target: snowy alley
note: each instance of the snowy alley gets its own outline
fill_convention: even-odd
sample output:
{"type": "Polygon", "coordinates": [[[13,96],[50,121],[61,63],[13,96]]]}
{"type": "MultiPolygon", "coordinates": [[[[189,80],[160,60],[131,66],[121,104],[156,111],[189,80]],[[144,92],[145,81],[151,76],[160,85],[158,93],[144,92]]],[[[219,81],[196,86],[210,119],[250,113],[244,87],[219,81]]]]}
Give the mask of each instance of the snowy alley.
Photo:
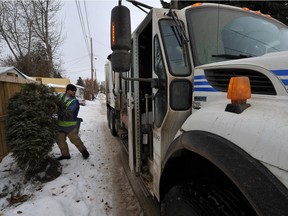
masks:
{"type": "MultiPolygon", "coordinates": [[[[52,181],[44,184],[34,184],[24,181],[23,173],[19,170],[10,154],[4,158],[0,164],[0,216],[10,216],[14,215],[29,216],[52,216],[100,216],[111,215],[116,216],[129,215],[133,216],[144,215],[139,203],[130,186],[122,166],[119,166],[119,160],[117,156],[120,146],[118,140],[112,136],[107,126],[105,99],[105,95],[100,95],[93,101],[87,101],[87,105],[80,107],[79,117],[83,119],[80,129],[80,136],[90,153],[90,157],[85,161],[74,145],[69,142],[69,147],[71,156],[71,160],[62,160],[62,173],[59,177],[52,181]]],[[[51,153],[55,157],[61,156],[57,145],[55,144],[51,153]]]]}

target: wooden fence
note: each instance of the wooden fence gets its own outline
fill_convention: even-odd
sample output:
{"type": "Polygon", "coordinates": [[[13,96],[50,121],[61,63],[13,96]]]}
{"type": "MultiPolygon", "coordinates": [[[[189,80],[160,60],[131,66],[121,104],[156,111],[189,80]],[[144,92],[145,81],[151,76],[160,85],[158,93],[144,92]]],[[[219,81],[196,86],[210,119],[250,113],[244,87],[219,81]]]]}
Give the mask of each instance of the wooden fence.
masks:
{"type": "Polygon", "coordinates": [[[7,138],[6,140],[7,134],[7,121],[8,113],[7,111],[9,98],[10,98],[15,95],[15,93],[19,92],[21,90],[21,86],[24,84],[35,82],[36,81],[31,80],[27,80],[25,79],[12,76],[0,76],[0,162],[9,152],[9,148],[7,144],[7,138]]]}

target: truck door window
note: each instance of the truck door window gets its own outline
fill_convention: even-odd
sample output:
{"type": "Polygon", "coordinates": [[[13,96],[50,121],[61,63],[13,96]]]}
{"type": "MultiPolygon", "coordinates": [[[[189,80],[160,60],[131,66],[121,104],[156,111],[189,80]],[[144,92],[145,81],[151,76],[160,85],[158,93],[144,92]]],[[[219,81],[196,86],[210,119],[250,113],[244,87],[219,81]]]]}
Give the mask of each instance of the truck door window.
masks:
{"type": "Polygon", "coordinates": [[[173,80],[170,85],[170,107],[175,110],[186,110],[190,108],[192,104],[192,96],[191,98],[192,92],[192,85],[190,81],[188,80],[183,80],[177,79],[179,80],[173,80]]]}
{"type": "Polygon", "coordinates": [[[155,37],[154,42],[154,70],[157,76],[158,76],[159,84],[158,82],[159,86],[157,93],[155,94],[154,101],[154,122],[157,127],[160,127],[167,111],[167,78],[164,67],[163,60],[159,44],[159,41],[157,37],[155,37]]]}
{"type": "Polygon", "coordinates": [[[160,24],[161,35],[163,39],[163,43],[166,51],[166,56],[169,68],[171,74],[175,76],[186,76],[190,74],[190,72],[188,62],[188,57],[187,53],[186,44],[182,40],[177,29],[175,22],[171,20],[161,20],[159,24],[160,24]]]}

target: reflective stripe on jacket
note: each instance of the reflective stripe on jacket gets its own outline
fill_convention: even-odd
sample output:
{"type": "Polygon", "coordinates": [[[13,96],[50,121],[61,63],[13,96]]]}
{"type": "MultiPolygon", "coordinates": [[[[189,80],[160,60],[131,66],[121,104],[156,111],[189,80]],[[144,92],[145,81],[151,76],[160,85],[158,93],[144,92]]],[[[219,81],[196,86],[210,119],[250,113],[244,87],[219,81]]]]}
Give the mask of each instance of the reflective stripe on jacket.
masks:
{"type": "Polygon", "coordinates": [[[77,124],[77,121],[64,121],[58,120],[57,124],[62,127],[68,127],[73,126],[77,124]]]}
{"type": "Polygon", "coordinates": [[[65,110],[59,110],[58,115],[58,123],[57,121],[58,126],[63,127],[67,127],[76,126],[77,124],[77,117],[79,109],[79,104],[76,103],[78,102],[77,99],[75,97],[67,98],[65,93],[62,93],[58,95],[59,101],[62,101],[65,105],[65,110]],[[66,112],[72,115],[70,115],[70,116],[65,113],[66,112]]]}

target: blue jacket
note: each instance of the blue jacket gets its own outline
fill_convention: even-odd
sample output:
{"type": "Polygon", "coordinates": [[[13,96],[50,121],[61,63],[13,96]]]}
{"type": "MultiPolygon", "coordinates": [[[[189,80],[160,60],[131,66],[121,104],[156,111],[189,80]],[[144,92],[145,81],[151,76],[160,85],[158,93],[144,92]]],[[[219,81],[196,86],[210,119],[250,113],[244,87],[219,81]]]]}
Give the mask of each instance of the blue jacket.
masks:
{"type": "Polygon", "coordinates": [[[65,93],[62,93],[58,95],[59,102],[60,101],[62,101],[65,105],[65,110],[59,108],[58,113],[58,121],[57,123],[59,127],[59,130],[64,132],[69,133],[72,129],[77,127],[77,118],[79,110],[80,109],[79,102],[76,98],[77,97],[67,97],[65,93]]]}

